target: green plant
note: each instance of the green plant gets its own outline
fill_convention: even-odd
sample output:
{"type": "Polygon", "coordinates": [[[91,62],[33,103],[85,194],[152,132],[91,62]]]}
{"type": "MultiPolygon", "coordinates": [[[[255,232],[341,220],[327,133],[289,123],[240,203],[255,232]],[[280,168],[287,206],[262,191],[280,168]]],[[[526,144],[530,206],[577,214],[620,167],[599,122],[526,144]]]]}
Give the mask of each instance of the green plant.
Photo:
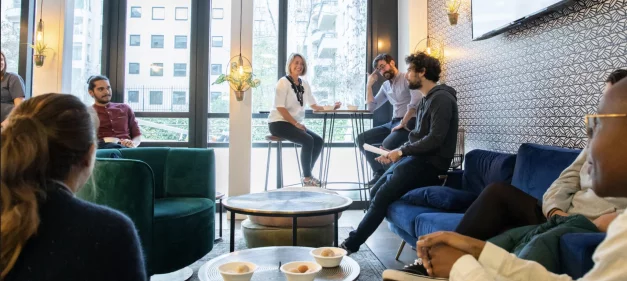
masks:
{"type": "Polygon", "coordinates": [[[36,44],[31,45],[31,49],[32,47],[36,54],[37,55],[45,55],[45,52],[49,50],[52,50],[52,48],[48,47],[48,45],[42,41],[37,41],[36,44]]]}
{"type": "Polygon", "coordinates": [[[248,66],[243,66],[237,67],[237,63],[232,62],[229,74],[220,74],[216,80],[211,85],[220,84],[228,81],[231,87],[235,91],[245,91],[250,88],[254,88],[258,87],[261,83],[259,79],[255,79],[252,71],[252,67],[248,66]]]}
{"type": "Polygon", "coordinates": [[[461,4],[461,0],[447,0],[445,5],[446,7],[447,12],[450,14],[455,14],[457,13],[459,9],[461,4]]]}

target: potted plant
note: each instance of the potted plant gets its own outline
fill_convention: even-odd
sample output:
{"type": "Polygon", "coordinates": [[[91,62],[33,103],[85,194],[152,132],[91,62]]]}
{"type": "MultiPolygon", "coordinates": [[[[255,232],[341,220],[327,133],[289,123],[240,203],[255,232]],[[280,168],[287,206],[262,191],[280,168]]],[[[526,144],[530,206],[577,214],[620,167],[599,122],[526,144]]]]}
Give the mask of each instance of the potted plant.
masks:
{"type": "Polygon", "coordinates": [[[39,41],[32,45],[31,46],[35,52],[34,57],[34,61],[36,66],[39,67],[43,66],[45,58],[45,52],[53,49],[49,48],[47,44],[42,41],[39,41]]]}
{"type": "MultiPolygon", "coordinates": [[[[249,62],[248,65],[244,65],[240,59],[240,64],[232,59],[229,66],[228,74],[220,74],[218,78],[211,85],[220,84],[225,82],[229,82],[231,88],[235,92],[237,101],[242,101],[244,97],[244,92],[251,88],[257,88],[260,84],[260,80],[254,78],[254,74],[252,72],[252,67],[249,62]]],[[[247,62],[247,59],[242,60],[247,62]]]]}
{"type": "Polygon", "coordinates": [[[459,16],[458,12],[461,4],[461,0],[447,0],[446,5],[446,9],[448,14],[449,22],[452,25],[456,25],[458,21],[458,16],[459,16]]]}

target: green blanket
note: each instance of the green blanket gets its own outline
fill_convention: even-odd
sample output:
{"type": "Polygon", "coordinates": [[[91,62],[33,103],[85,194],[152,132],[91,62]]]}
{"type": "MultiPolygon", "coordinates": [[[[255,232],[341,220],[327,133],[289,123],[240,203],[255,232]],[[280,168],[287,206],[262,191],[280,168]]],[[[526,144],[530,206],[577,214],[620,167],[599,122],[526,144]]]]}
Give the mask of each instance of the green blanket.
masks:
{"type": "Polygon", "coordinates": [[[560,273],[560,258],[559,249],[561,236],[568,233],[588,233],[599,232],[596,226],[588,219],[581,215],[567,216],[569,217],[553,216],[548,222],[538,225],[533,225],[514,228],[488,240],[490,242],[512,253],[516,254],[519,258],[538,262],[548,270],[554,273],[560,273]]]}

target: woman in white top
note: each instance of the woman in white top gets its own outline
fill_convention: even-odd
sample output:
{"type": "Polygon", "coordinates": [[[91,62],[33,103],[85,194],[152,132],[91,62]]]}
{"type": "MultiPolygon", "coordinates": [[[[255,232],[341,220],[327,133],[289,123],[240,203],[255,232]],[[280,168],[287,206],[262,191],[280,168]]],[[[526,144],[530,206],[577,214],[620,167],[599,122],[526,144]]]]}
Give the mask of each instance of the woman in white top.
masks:
{"type": "MultiPolygon", "coordinates": [[[[309,104],[310,108],[314,110],[323,110],[323,106],[318,106],[313,96],[308,82],[300,77],[305,75],[307,70],[307,65],[303,56],[294,52],[289,58],[286,65],[286,76],[278,80],[276,87],[276,95],[274,101],[274,105],[268,119],[269,129],[272,135],[282,138],[302,146],[301,155],[301,163],[303,171],[303,175],[302,182],[304,186],[321,186],[320,181],[312,176],[312,168],[320,154],[322,149],[323,141],[320,136],[305,127],[303,123],[305,116],[305,103],[309,104]]],[[[335,109],[339,108],[342,103],[336,102],[335,109]]]]}

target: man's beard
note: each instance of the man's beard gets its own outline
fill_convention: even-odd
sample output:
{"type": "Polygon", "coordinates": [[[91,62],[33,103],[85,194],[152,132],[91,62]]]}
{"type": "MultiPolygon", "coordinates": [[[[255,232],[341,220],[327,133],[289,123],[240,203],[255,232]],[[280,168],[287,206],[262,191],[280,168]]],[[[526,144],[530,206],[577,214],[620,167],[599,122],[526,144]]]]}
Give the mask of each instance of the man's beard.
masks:
{"type": "Polygon", "coordinates": [[[408,88],[412,90],[419,90],[423,86],[420,80],[418,80],[414,82],[410,81],[408,81],[408,88]]]}
{"type": "Polygon", "coordinates": [[[109,95],[107,100],[103,99],[108,96],[103,96],[102,98],[96,97],[95,98],[96,102],[100,104],[106,104],[110,102],[111,96],[109,95]]]}
{"type": "Polygon", "coordinates": [[[393,70],[389,70],[385,72],[382,75],[385,79],[390,80],[395,76],[395,74],[393,70]]]}

